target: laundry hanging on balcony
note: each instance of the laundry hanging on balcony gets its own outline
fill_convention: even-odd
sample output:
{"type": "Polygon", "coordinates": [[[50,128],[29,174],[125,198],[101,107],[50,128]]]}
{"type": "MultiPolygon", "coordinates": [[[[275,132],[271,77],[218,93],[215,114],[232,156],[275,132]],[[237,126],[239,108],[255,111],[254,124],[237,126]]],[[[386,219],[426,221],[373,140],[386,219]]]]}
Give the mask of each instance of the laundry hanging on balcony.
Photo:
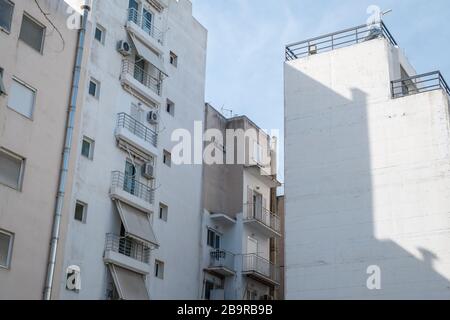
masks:
{"type": "Polygon", "coordinates": [[[145,213],[119,200],[116,200],[115,203],[123,224],[126,233],[130,237],[148,244],[152,247],[159,247],[159,244],[152,227],[148,214],[145,213]]]}
{"type": "Polygon", "coordinates": [[[149,295],[146,287],[145,280],[145,276],[130,270],[122,268],[116,265],[110,264],[109,267],[114,283],[116,289],[120,299],[127,300],[149,300],[149,295]]]}
{"type": "Polygon", "coordinates": [[[139,40],[130,32],[129,31],[130,38],[131,38],[137,52],[139,56],[140,56],[150,63],[160,71],[163,75],[167,77],[168,76],[165,70],[163,61],[158,55],[139,40]]]}

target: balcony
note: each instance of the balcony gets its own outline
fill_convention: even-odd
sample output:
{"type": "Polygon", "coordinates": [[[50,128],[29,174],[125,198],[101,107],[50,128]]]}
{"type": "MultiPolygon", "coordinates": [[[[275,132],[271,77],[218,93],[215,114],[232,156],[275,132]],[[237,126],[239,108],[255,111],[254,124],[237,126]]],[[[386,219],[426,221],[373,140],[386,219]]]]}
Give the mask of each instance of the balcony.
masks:
{"type": "Polygon", "coordinates": [[[392,98],[394,99],[426,92],[437,90],[444,90],[450,97],[450,88],[442,75],[440,71],[433,72],[422,74],[398,80],[392,81],[391,84],[391,88],[392,98]]]}
{"type": "Polygon", "coordinates": [[[210,252],[210,262],[207,270],[214,273],[218,274],[222,276],[233,276],[235,273],[234,260],[235,262],[235,255],[231,253],[224,250],[217,249],[210,252]]]}
{"type": "Polygon", "coordinates": [[[150,19],[143,15],[134,8],[128,8],[128,16],[127,29],[144,42],[148,44],[155,50],[160,54],[162,54],[164,50],[164,32],[156,27],[150,19]]]}
{"type": "Polygon", "coordinates": [[[285,51],[286,62],[309,56],[334,50],[379,38],[386,38],[392,45],[396,46],[397,43],[383,22],[372,25],[363,25],[318,37],[287,45],[285,51]]]}
{"type": "Polygon", "coordinates": [[[146,213],[153,213],[154,190],[150,187],[136,180],[132,177],[128,176],[121,172],[116,171],[112,173],[112,181],[110,191],[110,197],[114,200],[119,200],[137,209],[146,213]]]}
{"type": "Polygon", "coordinates": [[[117,265],[141,274],[148,274],[150,270],[149,261],[151,248],[143,243],[128,237],[123,237],[113,234],[107,234],[105,244],[104,259],[105,263],[117,265]]]}
{"type": "Polygon", "coordinates": [[[244,274],[258,281],[270,286],[276,286],[280,284],[280,269],[268,260],[261,257],[256,254],[244,254],[243,257],[243,274],[244,274]]]}
{"type": "Polygon", "coordinates": [[[124,87],[133,91],[133,93],[139,96],[153,104],[161,104],[162,100],[161,96],[162,80],[150,74],[130,60],[124,59],[122,62],[121,82],[124,87]]]}
{"type": "Polygon", "coordinates": [[[119,113],[117,116],[117,125],[115,133],[116,138],[119,142],[123,142],[144,153],[144,157],[151,157],[158,156],[157,141],[157,133],[142,123],[138,121],[129,115],[125,113],[119,113]]]}
{"type": "Polygon", "coordinates": [[[262,205],[258,205],[253,203],[244,204],[244,223],[250,225],[264,234],[269,237],[281,237],[281,225],[279,217],[270,211],[262,207],[262,205]]]}

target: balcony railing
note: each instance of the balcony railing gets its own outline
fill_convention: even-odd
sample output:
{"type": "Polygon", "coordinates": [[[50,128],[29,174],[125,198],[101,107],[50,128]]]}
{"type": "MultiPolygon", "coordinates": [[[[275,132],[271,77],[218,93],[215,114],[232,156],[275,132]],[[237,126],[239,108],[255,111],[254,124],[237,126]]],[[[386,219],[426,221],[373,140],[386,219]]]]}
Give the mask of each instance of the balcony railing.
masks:
{"type": "Polygon", "coordinates": [[[212,250],[210,253],[210,263],[209,267],[214,268],[223,268],[227,269],[231,271],[234,271],[234,261],[235,255],[231,253],[224,250],[216,249],[218,250],[212,250]]]}
{"type": "Polygon", "coordinates": [[[131,75],[136,80],[151,90],[155,93],[160,96],[161,92],[162,80],[155,77],[151,75],[139,66],[133,62],[125,58],[122,63],[122,73],[131,75]]]}
{"type": "Polygon", "coordinates": [[[153,130],[148,127],[135,119],[129,115],[125,113],[118,113],[117,126],[120,128],[124,128],[126,129],[138,137],[150,143],[157,148],[157,133],[153,130]]]}
{"type": "Polygon", "coordinates": [[[268,227],[272,229],[278,233],[281,231],[281,226],[279,217],[270,211],[262,207],[262,205],[256,205],[252,203],[245,204],[246,209],[244,213],[244,220],[254,220],[258,221],[268,227]]]}
{"type": "Polygon", "coordinates": [[[140,242],[130,238],[124,237],[119,236],[114,234],[107,234],[106,237],[105,250],[119,253],[129,257],[135,260],[148,264],[151,250],[148,246],[140,242]]]}
{"type": "Polygon", "coordinates": [[[132,176],[125,175],[124,173],[118,171],[112,172],[112,187],[122,188],[126,192],[143,200],[153,205],[154,197],[154,190],[150,187],[138,181],[132,176]]]}
{"type": "Polygon", "coordinates": [[[295,43],[286,46],[285,55],[287,61],[293,60],[311,55],[334,50],[340,48],[349,46],[374,39],[381,37],[385,38],[393,45],[397,45],[397,43],[383,22],[373,25],[363,25],[333,33],[318,37],[295,43]]]}
{"type": "Polygon", "coordinates": [[[243,273],[254,273],[261,276],[266,278],[274,282],[279,283],[280,279],[280,273],[279,268],[272,263],[268,260],[261,257],[256,254],[243,254],[243,273]]]}
{"type": "Polygon", "coordinates": [[[150,19],[146,17],[133,8],[129,8],[128,11],[128,21],[132,21],[133,22],[137,25],[145,32],[160,43],[162,46],[164,43],[164,33],[156,27],[155,26],[150,19]]]}
{"type": "Polygon", "coordinates": [[[392,98],[398,98],[402,97],[440,89],[445,90],[450,97],[450,88],[449,86],[440,72],[441,71],[436,71],[428,73],[393,81],[391,82],[391,86],[392,98]]]}

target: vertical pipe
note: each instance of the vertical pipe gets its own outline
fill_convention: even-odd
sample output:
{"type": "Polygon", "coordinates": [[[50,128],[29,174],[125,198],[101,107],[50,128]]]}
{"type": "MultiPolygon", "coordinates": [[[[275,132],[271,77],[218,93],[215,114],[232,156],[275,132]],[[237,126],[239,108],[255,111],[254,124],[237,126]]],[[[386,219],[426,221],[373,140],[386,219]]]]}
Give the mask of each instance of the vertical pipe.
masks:
{"type": "Polygon", "coordinates": [[[68,115],[66,127],[63,155],[59,176],[59,182],[54,214],[49,256],[44,290],[43,299],[47,301],[51,299],[52,288],[54,276],[59,237],[60,235],[60,226],[65,192],[66,182],[72,144],[77,100],[82,64],[86,30],[88,15],[91,10],[87,0],[81,7],[83,14],[80,28],[78,34],[78,40],[74,70],[72,79],[70,103],[68,110],[68,115]]]}

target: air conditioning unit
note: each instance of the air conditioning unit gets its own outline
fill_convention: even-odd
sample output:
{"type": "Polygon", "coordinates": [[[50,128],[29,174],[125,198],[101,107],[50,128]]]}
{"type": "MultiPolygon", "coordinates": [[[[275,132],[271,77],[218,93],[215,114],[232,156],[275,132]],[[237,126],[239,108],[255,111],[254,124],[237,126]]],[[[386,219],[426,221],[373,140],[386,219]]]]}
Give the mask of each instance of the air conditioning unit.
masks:
{"type": "Polygon", "coordinates": [[[147,115],[147,121],[151,124],[157,124],[159,121],[159,116],[157,112],[155,111],[149,111],[147,115]]]}
{"type": "Polygon", "coordinates": [[[117,50],[124,56],[129,56],[131,53],[131,48],[130,44],[126,41],[119,41],[117,45],[117,50]]]}
{"type": "Polygon", "coordinates": [[[146,163],[146,164],[142,166],[142,176],[147,179],[154,179],[154,167],[152,163],[146,163]]]}

